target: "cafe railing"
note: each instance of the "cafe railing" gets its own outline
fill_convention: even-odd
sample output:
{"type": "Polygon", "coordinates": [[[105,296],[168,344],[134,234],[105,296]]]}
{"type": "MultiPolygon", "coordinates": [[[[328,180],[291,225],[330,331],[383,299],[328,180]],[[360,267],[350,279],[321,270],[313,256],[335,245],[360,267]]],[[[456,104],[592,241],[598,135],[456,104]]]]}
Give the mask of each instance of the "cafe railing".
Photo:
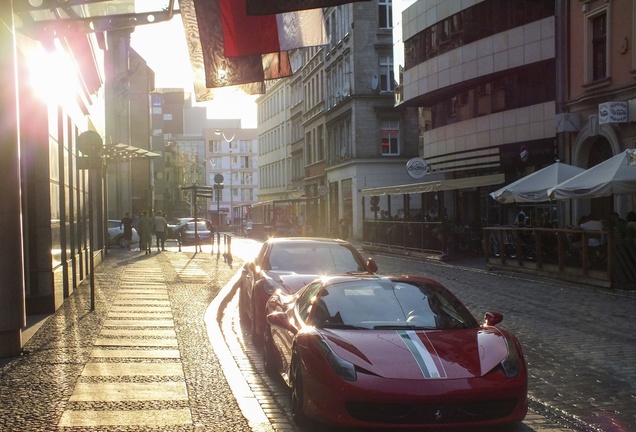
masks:
{"type": "Polygon", "coordinates": [[[491,269],[513,269],[576,282],[582,281],[594,285],[610,287],[612,279],[613,237],[607,232],[594,232],[571,229],[496,227],[483,228],[483,248],[487,265],[491,269]]]}

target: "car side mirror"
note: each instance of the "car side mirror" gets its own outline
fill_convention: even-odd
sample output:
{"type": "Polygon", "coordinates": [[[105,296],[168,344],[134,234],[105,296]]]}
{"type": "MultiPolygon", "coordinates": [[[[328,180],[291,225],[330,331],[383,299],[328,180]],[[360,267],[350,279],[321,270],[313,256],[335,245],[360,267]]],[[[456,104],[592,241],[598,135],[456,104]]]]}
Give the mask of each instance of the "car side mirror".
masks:
{"type": "Polygon", "coordinates": [[[370,257],[367,260],[366,267],[367,265],[367,270],[371,273],[376,273],[378,270],[378,266],[374,259],[370,257]]]}
{"type": "Polygon", "coordinates": [[[487,326],[494,326],[502,322],[503,318],[503,315],[499,313],[495,312],[486,312],[484,319],[485,320],[484,325],[487,326]]]}
{"type": "Polygon", "coordinates": [[[292,325],[287,316],[284,312],[273,312],[266,317],[267,321],[270,325],[282,328],[294,334],[298,333],[298,330],[292,325]]]}

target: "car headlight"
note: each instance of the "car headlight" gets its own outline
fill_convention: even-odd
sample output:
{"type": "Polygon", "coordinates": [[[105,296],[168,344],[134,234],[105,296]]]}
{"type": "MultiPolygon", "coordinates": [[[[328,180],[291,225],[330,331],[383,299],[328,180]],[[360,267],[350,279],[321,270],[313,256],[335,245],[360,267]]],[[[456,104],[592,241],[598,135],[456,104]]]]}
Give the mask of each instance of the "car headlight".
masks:
{"type": "Polygon", "coordinates": [[[331,348],[326,341],[322,339],[318,339],[318,346],[325,357],[328,363],[336,374],[343,379],[349,381],[356,381],[357,377],[355,366],[351,363],[338,356],[331,348]]]}
{"type": "Polygon", "coordinates": [[[283,285],[280,284],[272,279],[267,279],[263,285],[263,289],[265,293],[269,296],[271,296],[277,289],[281,289],[284,293],[285,291],[283,285]]]}
{"type": "Polygon", "coordinates": [[[512,378],[518,375],[520,371],[520,362],[521,360],[517,354],[517,350],[513,341],[507,336],[505,337],[508,348],[508,355],[504,358],[500,364],[507,378],[512,378]]]}

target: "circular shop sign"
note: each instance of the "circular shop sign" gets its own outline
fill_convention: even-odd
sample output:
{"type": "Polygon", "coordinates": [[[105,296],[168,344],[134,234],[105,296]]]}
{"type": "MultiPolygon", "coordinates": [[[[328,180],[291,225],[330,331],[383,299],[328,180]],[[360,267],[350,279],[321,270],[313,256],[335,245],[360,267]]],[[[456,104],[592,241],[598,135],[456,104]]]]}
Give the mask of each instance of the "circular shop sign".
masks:
{"type": "Polygon", "coordinates": [[[412,158],[407,162],[406,167],[407,173],[411,178],[416,179],[420,179],[426,176],[430,171],[430,166],[423,159],[419,158],[412,158]]]}

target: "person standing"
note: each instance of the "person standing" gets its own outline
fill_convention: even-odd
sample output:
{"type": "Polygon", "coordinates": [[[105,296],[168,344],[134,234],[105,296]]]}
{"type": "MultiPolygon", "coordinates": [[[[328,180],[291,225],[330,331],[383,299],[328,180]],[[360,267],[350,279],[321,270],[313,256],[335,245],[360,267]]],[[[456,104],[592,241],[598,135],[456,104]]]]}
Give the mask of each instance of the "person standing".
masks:
{"type": "Polygon", "coordinates": [[[157,252],[165,251],[165,242],[167,235],[167,222],[163,215],[162,211],[160,209],[154,219],[154,231],[156,236],[156,240],[157,252]]]}
{"type": "Polygon", "coordinates": [[[140,250],[144,251],[146,255],[151,253],[152,233],[153,222],[148,215],[148,211],[144,210],[140,219],[139,218],[138,227],[140,238],[140,250]]]}
{"type": "Polygon", "coordinates": [[[123,226],[123,235],[125,242],[126,247],[130,250],[131,246],[132,236],[132,230],[133,220],[130,215],[130,212],[126,212],[124,217],[120,220],[120,230],[123,226]]]}

